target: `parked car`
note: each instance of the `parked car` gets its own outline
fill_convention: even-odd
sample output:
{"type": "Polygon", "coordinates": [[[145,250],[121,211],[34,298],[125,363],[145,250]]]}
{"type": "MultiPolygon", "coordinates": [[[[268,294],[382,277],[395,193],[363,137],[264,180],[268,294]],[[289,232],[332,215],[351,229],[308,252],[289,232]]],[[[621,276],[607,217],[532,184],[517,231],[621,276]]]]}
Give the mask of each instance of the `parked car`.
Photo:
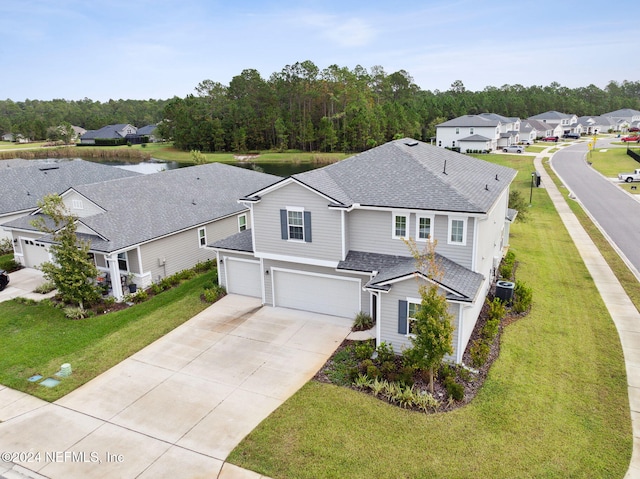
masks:
{"type": "Polygon", "coordinates": [[[501,150],[506,153],[508,152],[523,153],[525,149],[525,147],[520,145],[512,145],[501,148],[503,149],[501,150]]]}
{"type": "Polygon", "coordinates": [[[634,172],[630,173],[620,173],[618,174],[618,178],[620,181],[624,181],[628,183],[636,181],[640,181],[640,169],[635,169],[634,172]]]}
{"type": "Polygon", "coordinates": [[[626,142],[635,142],[640,143],[640,136],[626,136],[628,137],[623,137],[622,136],[621,141],[626,142]]]}
{"type": "Polygon", "coordinates": [[[577,133],[567,133],[563,135],[563,138],[568,139],[579,139],[580,137],[581,136],[577,133]]]}
{"type": "Polygon", "coordinates": [[[640,128],[636,127],[632,127],[627,131],[632,132],[639,132],[640,130],[640,128]]]}
{"type": "Polygon", "coordinates": [[[556,136],[552,136],[548,137],[542,138],[542,141],[549,142],[557,142],[559,138],[556,136]]]}
{"type": "Polygon", "coordinates": [[[9,279],[8,272],[7,274],[5,270],[0,270],[0,291],[4,290],[5,288],[8,284],[10,280],[9,279]]]}
{"type": "Polygon", "coordinates": [[[529,140],[523,140],[522,139],[521,144],[526,145],[533,145],[533,141],[529,140]]]}

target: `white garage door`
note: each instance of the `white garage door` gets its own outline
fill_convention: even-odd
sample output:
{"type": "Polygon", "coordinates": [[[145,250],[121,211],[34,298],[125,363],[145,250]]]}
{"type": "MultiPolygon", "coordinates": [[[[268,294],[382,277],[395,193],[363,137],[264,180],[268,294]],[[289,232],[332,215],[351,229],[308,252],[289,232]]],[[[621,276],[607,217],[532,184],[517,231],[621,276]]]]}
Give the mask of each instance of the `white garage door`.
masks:
{"type": "Polygon", "coordinates": [[[226,286],[227,292],[235,294],[257,297],[262,297],[261,276],[260,261],[252,261],[235,258],[225,257],[226,275],[226,286]]]}
{"type": "Polygon", "coordinates": [[[34,268],[38,267],[42,263],[51,261],[50,256],[45,244],[36,241],[31,239],[26,239],[22,238],[22,249],[24,256],[24,265],[27,267],[34,268]]]}
{"type": "Polygon", "coordinates": [[[273,268],[274,306],[298,309],[336,316],[352,318],[360,311],[360,280],[328,275],[313,274],[273,268]]]}

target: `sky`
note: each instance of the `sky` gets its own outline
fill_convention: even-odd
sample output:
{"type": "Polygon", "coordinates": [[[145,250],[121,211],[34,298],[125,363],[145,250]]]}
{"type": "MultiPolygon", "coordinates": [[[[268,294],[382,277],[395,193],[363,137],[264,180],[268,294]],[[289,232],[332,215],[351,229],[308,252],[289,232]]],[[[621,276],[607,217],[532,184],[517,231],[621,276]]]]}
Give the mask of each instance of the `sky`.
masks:
{"type": "Polygon", "coordinates": [[[610,81],[640,81],[640,62],[633,52],[638,38],[638,17],[621,5],[586,0],[577,3],[563,0],[524,2],[496,0],[395,0],[391,1],[233,0],[1,0],[0,5],[0,98],[14,101],[63,99],[70,100],[165,99],[195,94],[195,87],[205,79],[226,85],[245,69],[256,69],[265,80],[288,65],[309,60],[321,70],[331,65],[348,68],[381,66],[388,75],[404,69],[421,89],[447,91],[455,80],[462,81],[467,90],[478,91],[487,87],[519,84],[524,86],[558,84],[571,88],[593,85],[603,89],[610,81]]]}

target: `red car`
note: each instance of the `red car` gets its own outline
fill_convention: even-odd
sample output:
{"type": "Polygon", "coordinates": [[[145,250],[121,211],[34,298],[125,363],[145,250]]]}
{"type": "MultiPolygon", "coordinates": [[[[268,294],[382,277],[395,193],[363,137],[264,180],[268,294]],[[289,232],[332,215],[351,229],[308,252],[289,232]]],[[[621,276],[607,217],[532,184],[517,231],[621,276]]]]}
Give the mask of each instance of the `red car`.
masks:
{"type": "Polygon", "coordinates": [[[640,130],[640,128],[636,127],[632,127],[627,131],[632,132],[639,132],[640,130]]]}
{"type": "Polygon", "coordinates": [[[621,141],[626,142],[635,142],[640,143],[640,136],[626,136],[628,137],[623,137],[622,136],[621,141]]]}
{"type": "Polygon", "coordinates": [[[541,139],[541,141],[550,142],[557,142],[559,138],[557,136],[554,136],[550,137],[546,137],[541,139]]]}

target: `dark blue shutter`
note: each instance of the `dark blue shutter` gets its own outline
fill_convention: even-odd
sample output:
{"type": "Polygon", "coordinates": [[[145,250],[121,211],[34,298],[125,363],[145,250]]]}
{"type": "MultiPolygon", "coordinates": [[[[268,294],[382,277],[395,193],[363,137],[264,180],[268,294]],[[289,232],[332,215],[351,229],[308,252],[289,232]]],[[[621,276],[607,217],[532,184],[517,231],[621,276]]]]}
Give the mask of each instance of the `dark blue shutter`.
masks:
{"type": "Polygon", "coordinates": [[[404,300],[399,300],[398,326],[398,333],[403,335],[407,334],[407,320],[408,302],[404,300]]]}
{"type": "Polygon", "coordinates": [[[304,211],[304,238],[305,242],[311,242],[312,240],[311,223],[311,212],[307,211],[304,211]]]}
{"type": "Polygon", "coordinates": [[[284,208],[280,210],[281,232],[281,238],[284,240],[288,240],[288,233],[287,216],[287,212],[284,208]]]}

